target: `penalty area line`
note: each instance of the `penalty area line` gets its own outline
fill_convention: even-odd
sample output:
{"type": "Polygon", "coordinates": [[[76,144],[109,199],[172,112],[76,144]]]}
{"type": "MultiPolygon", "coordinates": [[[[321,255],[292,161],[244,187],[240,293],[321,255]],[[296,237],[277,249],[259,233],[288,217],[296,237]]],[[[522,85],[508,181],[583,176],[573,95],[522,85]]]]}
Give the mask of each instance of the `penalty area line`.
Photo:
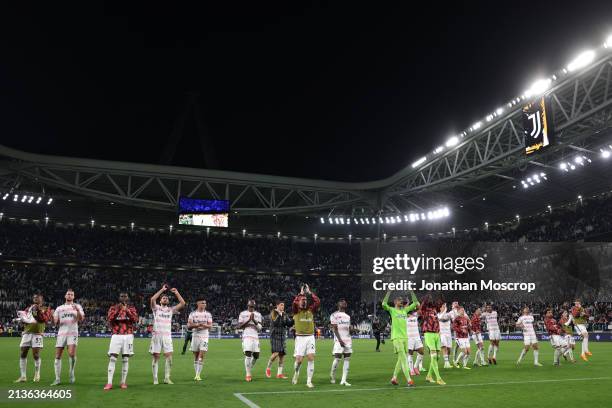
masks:
{"type": "MultiPolygon", "coordinates": [[[[547,383],[553,383],[575,381],[612,380],[612,377],[593,377],[589,378],[548,379],[524,381],[492,382],[482,383],[453,384],[442,386],[429,386],[412,388],[410,387],[402,387],[399,389],[407,389],[411,391],[432,390],[441,390],[447,388],[476,387],[486,386],[505,385],[530,384],[547,383]]],[[[291,394],[314,393],[331,393],[358,392],[392,390],[397,388],[388,387],[366,388],[350,388],[346,387],[341,389],[321,390],[300,390],[245,392],[232,394],[237,398],[251,408],[261,408],[244,395],[270,395],[291,394]]]]}

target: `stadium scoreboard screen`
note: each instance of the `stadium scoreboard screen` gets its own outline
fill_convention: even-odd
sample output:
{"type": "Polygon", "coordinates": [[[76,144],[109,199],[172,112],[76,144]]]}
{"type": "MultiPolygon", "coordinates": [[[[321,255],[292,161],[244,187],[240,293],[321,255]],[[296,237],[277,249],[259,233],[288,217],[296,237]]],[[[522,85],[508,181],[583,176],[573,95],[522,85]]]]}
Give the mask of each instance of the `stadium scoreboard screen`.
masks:
{"type": "Polygon", "coordinates": [[[185,197],[180,197],[178,205],[178,223],[181,225],[188,225],[214,227],[228,227],[229,209],[229,200],[214,200],[196,199],[185,197]]]}
{"type": "Polygon", "coordinates": [[[523,115],[523,125],[525,136],[525,151],[526,155],[530,155],[548,147],[552,142],[553,133],[552,128],[552,119],[550,113],[549,104],[546,96],[534,101],[523,107],[522,111],[523,115]]]}

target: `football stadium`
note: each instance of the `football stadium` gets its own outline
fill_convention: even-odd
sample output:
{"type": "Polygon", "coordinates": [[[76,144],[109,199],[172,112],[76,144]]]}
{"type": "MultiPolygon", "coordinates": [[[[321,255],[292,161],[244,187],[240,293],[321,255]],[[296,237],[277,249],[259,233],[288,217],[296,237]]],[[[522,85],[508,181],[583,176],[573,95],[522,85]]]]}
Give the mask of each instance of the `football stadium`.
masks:
{"type": "MultiPolygon", "coordinates": [[[[215,134],[233,150],[220,152],[210,138],[220,129],[213,112],[228,101],[208,97],[204,88],[184,93],[179,108],[157,108],[167,136],[157,143],[145,131],[137,99],[106,98],[126,127],[102,142],[87,139],[98,125],[90,123],[77,143],[57,135],[53,119],[22,119],[16,111],[28,83],[9,62],[0,64],[0,85],[10,93],[5,122],[40,130],[47,141],[7,127],[0,145],[0,397],[0,403],[26,407],[148,407],[161,404],[182,407],[350,407],[389,406],[550,407],[564,405],[609,407],[612,370],[612,28],[576,48],[557,43],[545,53],[546,64],[521,62],[541,70],[529,84],[470,118],[462,118],[448,134],[444,120],[423,112],[461,109],[462,101],[434,106],[418,103],[409,115],[415,130],[401,165],[376,156],[380,144],[394,144],[387,127],[350,142],[341,132],[328,146],[283,151],[288,163],[308,160],[306,173],[281,163],[249,167],[218,165],[228,154],[257,163],[273,141],[254,121],[251,138],[261,138],[260,151],[234,134],[215,134]],[[350,154],[365,154],[373,160],[346,165],[350,154]],[[162,158],[151,161],[133,146],[144,146],[162,158]],[[361,174],[377,174],[393,167],[386,177],[358,180],[361,174]],[[335,150],[325,161],[312,149],[335,150]],[[328,175],[328,167],[346,167],[328,175]],[[422,112],[427,123],[416,123],[422,112]]],[[[138,17],[106,9],[101,17],[113,41],[137,41],[148,53],[175,56],[178,68],[182,53],[210,52],[193,60],[205,65],[230,41],[249,41],[235,30],[210,31],[207,45],[168,44],[136,35],[138,17]],[[131,34],[113,34],[124,29],[107,22],[121,14],[131,34]]],[[[294,41],[309,16],[318,19],[332,11],[315,6],[314,10],[268,11],[270,16],[294,16],[298,27],[274,26],[275,41],[294,41]]],[[[59,108],[48,102],[31,102],[32,109],[53,112],[72,106],[57,122],[69,122],[82,102],[67,102],[70,86],[53,80],[51,75],[31,80],[53,83],[59,108]]],[[[50,41],[46,48],[59,56],[46,62],[81,81],[75,67],[92,62],[74,51],[79,63],[64,60],[50,41]]],[[[285,105],[281,88],[294,86],[295,77],[288,75],[256,109],[266,110],[270,103],[285,105]]],[[[119,72],[110,73],[102,58],[94,63],[102,71],[137,82],[141,67],[125,62],[119,72]]],[[[543,33],[530,30],[534,17],[513,40],[518,48],[543,33]]],[[[263,53],[259,62],[245,47],[242,52],[266,70],[285,59],[263,53]]],[[[235,80],[236,67],[217,59],[223,73],[209,81],[235,80]]],[[[486,101],[494,84],[486,83],[473,97],[486,101]]],[[[398,91],[402,98],[414,98],[427,87],[398,91]]],[[[380,89],[391,111],[397,100],[380,89]]],[[[183,91],[172,87],[179,76],[163,85],[176,95],[183,91]]],[[[91,97],[93,114],[107,120],[91,97]]],[[[333,49],[338,62],[352,54],[333,49]]],[[[222,120],[240,121],[238,109],[222,120]]],[[[133,42],[121,49],[127,62],[133,42]]],[[[482,58],[510,50],[501,46],[482,58]]],[[[324,100],[313,81],[311,92],[324,100]]],[[[360,86],[379,87],[365,78],[360,86]]],[[[328,33],[311,41],[328,42],[328,33]]],[[[198,70],[185,68],[186,79],[198,70]]],[[[349,115],[359,122],[366,113],[349,115]]],[[[448,33],[439,41],[453,43],[448,33]]],[[[500,64],[477,69],[492,71],[500,64]]]]}

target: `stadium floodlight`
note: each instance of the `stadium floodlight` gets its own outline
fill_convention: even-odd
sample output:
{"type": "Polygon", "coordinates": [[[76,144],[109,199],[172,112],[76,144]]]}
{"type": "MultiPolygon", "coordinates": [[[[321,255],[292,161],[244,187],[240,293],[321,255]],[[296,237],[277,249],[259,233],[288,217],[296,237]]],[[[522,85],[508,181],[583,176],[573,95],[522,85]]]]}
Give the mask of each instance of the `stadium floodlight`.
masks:
{"type": "Polygon", "coordinates": [[[503,109],[504,108],[500,107],[498,108],[497,108],[495,112],[497,116],[498,115],[501,115],[503,113],[503,109]]]}
{"type": "Polygon", "coordinates": [[[564,171],[568,171],[568,167],[567,163],[563,162],[561,164],[560,162],[559,168],[564,171]]]}
{"type": "Polygon", "coordinates": [[[373,216],[372,221],[373,222],[371,223],[376,224],[376,220],[373,216]]]}
{"type": "Polygon", "coordinates": [[[328,218],[328,220],[329,224],[333,224],[333,222],[332,218],[328,218]]]}
{"type": "Polygon", "coordinates": [[[602,149],[599,150],[601,150],[601,154],[602,158],[606,159],[610,157],[610,151],[602,149]]]}
{"type": "Polygon", "coordinates": [[[31,195],[28,200],[28,203],[31,203],[34,199],[33,195],[32,197],[31,195]]]}
{"type": "Polygon", "coordinates": [[[21,202],[24,203],[27,199],[28,198],[25,194],[24,196],[22,196],[21,202]]]}
{"type": "Polygon", "coordinates": [[[90,223],[92,228],[93,226],[94,228],[95,222],[95,220],[93,219],[91,219],[90,223]]]}
{"type": "Polygon", "coordinates": [[[18,201],[19,196],[16,194],[15,193],[13,201],[16,202],[18,201]]]}
{"type": "Polygon", "coordinates": [[[488,116],[487,114],[486,121],[489,122],[493,119],[494,116],[492,114],[489,114],[488,116]]]}
{"type": "Polygon", "coordinates": [[[438,154],[440,153],[444,150],[444,146],[439,146],[434,150],[434,154],[438,154]]]}
{"type": "Polygon", "coordinates": [[[8,198],[9,194],[10,193],[6,193],[4,194],[2,199],[5,200],[8,198]]]}
{"type": "Polygon", "coordinates": [[[570,73],[571,72],[575,71],[588,65],[594,60],[596,55],[594,50],[588,50],[581,53],[573,60],[568,64],[567,69],[570,73]]]}
{"type": "Polygon", "coordinates": [[[427,159],[427,158],[428,157],[424,156],[422,157],[416,161],[412,163],[411,167],[414,168],[418,167],[419,166],[424,163],[427,159]]]}
{"type": "Polygon", "coordinates": [[[459,138],[456,136],[452,136],[446,141],[445,146],[447,147],[451,147],[457,145],[459,141],[459,138]]]}
{"type": "Polygon", "coordinates": [[[370,224],[370,220],[367,218],[365,218],[365,223],[369,225],[370,224]]]}
{"type": "Polygon", "coordinates": [[[540,79],[534,82],[528,90],[526,90],[524,94],[526,97],[537,96],[542,94],[548,90],[552,81],[548,78],[544,79],[540,79]]]}
{"type": "Polygon", "coordinates": [[[49,205],[53,202],[53,198],[49,198],[47,202],[47,205],[49,205]]]}
{"type": "Polygon", "coordinates": [[[475,130],[479,129],[481,127],[482,123],[482,122],[479,121],[472,125],[472,129],[475,130]]]}
{"type": "Polygon", "coordinates": [[[36,201],[36,204],[39,204],[41,202],[42,198],[42,197],[39,196],[36,201]]]}
{"type": "Polygon", "coordinates": [[[384,222],[382,218],[383,217],[379,217],[379,222],[380,224],[384,224],[384,222]]]}
{"type": "Polygon", "coordinates": [[[604,47],[607,48],[612,48],[612,34],[610,34],[607,38],[604,44],[604,47]]]}

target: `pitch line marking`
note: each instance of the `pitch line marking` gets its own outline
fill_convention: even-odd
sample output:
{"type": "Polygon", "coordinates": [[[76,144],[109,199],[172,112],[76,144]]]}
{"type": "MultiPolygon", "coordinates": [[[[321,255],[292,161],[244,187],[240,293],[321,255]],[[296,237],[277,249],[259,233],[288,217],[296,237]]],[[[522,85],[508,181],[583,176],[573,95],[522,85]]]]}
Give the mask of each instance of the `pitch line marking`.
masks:
{"type": "MultiPolygon", "coordinates": [[[[594,377],[590,378],[551,379],[524,381],[495,382],[481,383],[474,383],[439,386],[431,386],[412,388],[400,387],[406,389],[410,389],[410,391],[425,390],[439,390],[447,388],[472,387],[499,385],[531,384],[544,383],[550,383],[574,381],[611,380],[612,377],[594,377]]],[[[326,390],[299,390],[277,391],[266,391],[252,392],[234,393],[233,395],[251,408],[261,408],[244,395],[261,395],[284,394],[313,393],[355,392],[364,391],[372,391],[393,390],[393,388],[387,387],[378,387],[376,388],[349,388],[326,390]]]]}
{"type": "Polygon", "coordinates": [[[260,408],[259,406],[247,398],[242,395],[241,393],[234,393],[233,395],[248,406],[248,407],[253,408],[260,408]]]}

